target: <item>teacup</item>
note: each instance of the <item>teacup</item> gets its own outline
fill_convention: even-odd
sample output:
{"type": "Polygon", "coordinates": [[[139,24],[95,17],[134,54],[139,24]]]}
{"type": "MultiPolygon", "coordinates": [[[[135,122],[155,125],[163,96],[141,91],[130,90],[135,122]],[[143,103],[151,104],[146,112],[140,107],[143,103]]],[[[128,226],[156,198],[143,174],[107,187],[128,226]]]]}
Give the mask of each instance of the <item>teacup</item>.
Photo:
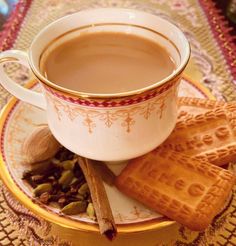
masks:
{"type": "Polygon", "coordinates": [[[188,62],[190,54],[190,46],[182,31],[173,24],[159,17],[143,12],[129,9],[107,8],[81,11],[64,17],[45,27],[34,39],[27,55],[24,51],[14,50],[5,51],[0,54],[0,82],[4,88],[19,99],[46,110],[48,123],[53,134],[61,144],[73,152],[88,158],[105,161],[120,161],[130,159],[145,154],[160,145],[169,135],[175,126],[177,117],[177,98],[178,86],[183,72],[188,62]],[[39,69],[40,58],[46,47],[64,34],[74,30],[78,32],[85,29],[92,31],[116,31],[130,33],[154,40],[168,51],[177,66],[174,72],[162,80],[147,87],[132,91],[119,93],[105,94],[86,93],[70,90],[57,85],[43,76],[39,69]],[[5,62],[18,62],[30,68],[41,85],[42,93],[37,93],[22,87],[10,79],[4,71],[3,66],[5,62]]]}

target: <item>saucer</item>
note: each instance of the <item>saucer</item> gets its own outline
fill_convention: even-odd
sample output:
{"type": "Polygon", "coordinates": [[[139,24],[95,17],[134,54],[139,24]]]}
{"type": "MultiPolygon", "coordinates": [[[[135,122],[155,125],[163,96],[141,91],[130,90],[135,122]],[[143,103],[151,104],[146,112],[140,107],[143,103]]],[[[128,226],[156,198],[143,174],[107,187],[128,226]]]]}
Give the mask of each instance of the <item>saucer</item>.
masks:
{"type": "MultiPolygon", "coordinates": [[[[39,216],[47,220],[65,227],[72,228],[77,230],[94,231],[98,231],[97,223],[89,219],[86,214],[82,214],[74,216],[68,216],[61,213],[59,209],[41,203],[33,197],[32,189],[26,182],[21,179],[22,174],[27,167],[22,156],[21,148],[24,140],[35,127],[46,123],[46,116],[44,111],[38,108],[20,101],[16,98],[12,98],[2,111],[0,117],[0,136],[1,140],[0,149],[0,171],[1,177],[4,183],[16,198],[29,209],[39,216]]],[[[106,189],[114,217],[119,232],[125,233],[151,230],[165,227],[175,223],[167,218],[150,210],[138,202],[120,193],[115,187],[111,187],[106,185],[106,189]]],[[[179,96],[183,96],[214,99],[208,90],[200,84],[185,77],[181,82],[179,90],[179,96]]],[[[121,163],[108,166],[117,174],[121,171],[125,164],[121,163]]],[[[40,87],[34,80],[26,85],[33,90],[39,91],[40,87]]]]}

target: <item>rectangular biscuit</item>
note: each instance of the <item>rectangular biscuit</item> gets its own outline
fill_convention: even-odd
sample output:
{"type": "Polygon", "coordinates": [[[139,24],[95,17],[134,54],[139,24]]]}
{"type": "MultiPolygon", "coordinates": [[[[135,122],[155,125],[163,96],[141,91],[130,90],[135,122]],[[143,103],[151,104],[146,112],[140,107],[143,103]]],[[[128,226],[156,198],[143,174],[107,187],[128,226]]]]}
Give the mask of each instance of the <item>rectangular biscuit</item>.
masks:
{"type": "Polygon", "coordinates": [[[236,161],[236,104],[226,104],[224,108],[218,107],[206,112],[207,113],[196,115],[190,115],[178,121],[173,132],[162,145],[163,147],[177,151],[192,156],[203,159],[212,163],[220,166],[228,163],[232,161],[236,161]]]}
{"type": "Polygon", "coordinates": [[[150,208],[184,225],[193,230],[201,231],[205,229],[211,222],[214,217],[219,211],[223,205],[229,194],[235,181],[235,176],[228,171],[204,161],[193,158],[180,153],[159,148],[141,157],[131,160],[126,167],[117,178],[115,183],[118,189],[131,197],[136,199],[150,208]]]}
{"type": "Polygon", "coordinates": [[[188,116],[189,115],[195,115],[204,113],[217,107],[223,108],[229,105],[227,104],[230,104],[223,101],[219,101],[207,99],[200,98],[184,97],[179,97],[178,100],[178,109],[179,107],[178,119],[182,119],[188,116]]]}

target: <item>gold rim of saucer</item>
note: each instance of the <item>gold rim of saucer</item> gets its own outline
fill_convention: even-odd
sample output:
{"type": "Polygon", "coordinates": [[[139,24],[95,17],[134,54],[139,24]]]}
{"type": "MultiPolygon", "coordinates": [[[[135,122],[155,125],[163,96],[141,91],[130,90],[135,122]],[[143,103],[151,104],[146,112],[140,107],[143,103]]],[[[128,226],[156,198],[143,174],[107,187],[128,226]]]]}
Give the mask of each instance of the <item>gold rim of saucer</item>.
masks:
{"type": "MultiPolygon", "coordinates": [[[[30,210],[40,217],[55,224],[68,228],[77,230],[93,232],[99,233],[99,229],[97,224],[74,220],[64,217],[62,217],[40,206],[27,196],[14,181],[9,172],[2,155],[2,148],[0,151],[0,173],[1,179],[6,186],[9,190],[16,198],[19,201],[30,210]]],[[[153,219],[147,221],[131,223],[123,224],[117,224],[118,233],[133,233],[145,231],[156,230],[175,224],[177,222],[167,219],[169,218],[159,218],[153,219]]],[[[13,97],[2,109],[0,115],[0,135],[2,134],[6,120],[8,119],[8,116],[11,111],[19,101],[17,98],[13,97]]],[[[195,86],[198,90],[202,92],[210,99],[215,99],[215,97],[209,92],[207,88],[197,82],[194,81],[185,76],[190,83],[195,86]]],[[[38,81],[32,80],[24,87],[29,88],[35,85],[38,81]]]]}
{"type": "MultiPolygon", "coordinates": [[[[185,37],[187,46],[185,47],[188,51],[188,55],[185,59],[184,63],[180,64],[173,73],[172,73],[164,79],[156,82],[146,87],[131,91],[118,93],[101,94],[93,93],[89,93],[81,92],[65,88],[55,84],[46,78],[37,70],[32,62],[31,63],[32,58],[32,54],[33,53],[29,52],[29,65],[34,74],[37,79],[47,86],[61,92],[81,98],[96,99],[113,99],[124,98],[137,95],[142,93],[156,89],[164,84],[174,80],[182,74],[189,61],[191,52],[191,48],[188,40],[185,37]]],[[[139,25],[123,23],[99,23],[92,25],[88,25],[73,29],[57,37],[47,44],[40,56],[39,66],[41,66],[40,64],[42,56],[46,49],[53,43],[60,38],[68,34],[76,31],[85,29],[91,27],[99,26],[114,25],[119,25],[136,27],[147,30],[156,34],[162,37],[172,44],[180,56],[180,52],[176,45],[168,38],[164,35],[150,28],[144,27],[139,25]]],[[[180,30],[177,26],[171,23],[173,25],[180,30]]]]}

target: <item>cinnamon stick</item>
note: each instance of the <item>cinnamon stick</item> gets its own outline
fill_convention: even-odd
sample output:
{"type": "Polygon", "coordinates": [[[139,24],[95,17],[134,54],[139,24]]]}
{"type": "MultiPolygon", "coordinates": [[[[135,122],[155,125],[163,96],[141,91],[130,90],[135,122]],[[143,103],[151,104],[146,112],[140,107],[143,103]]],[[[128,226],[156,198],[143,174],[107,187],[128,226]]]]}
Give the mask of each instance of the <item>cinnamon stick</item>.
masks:
{"type": "Polygon", "coordinates": [[[97,219],[99,225],[100,233],[106,236],[109,240],[113,240],[115,237],[117,233],[116,227],[108,199],[102,179],[100,174],[96,169],[93,164],[93,161],[83,157],[78,156],[78,161],[89,187],[92,200],[96,215],[97,219]]]}
{"type": "Polygon", "coordinates": [[[109,168],[106,164],[100,161],[91,161],[93,162],[93,166],[94,166],[97,172],[99,172],[100,175],[102,179],[107,185],[112,186],[113,186],[116,178],[116,176],[109,168]]]}

